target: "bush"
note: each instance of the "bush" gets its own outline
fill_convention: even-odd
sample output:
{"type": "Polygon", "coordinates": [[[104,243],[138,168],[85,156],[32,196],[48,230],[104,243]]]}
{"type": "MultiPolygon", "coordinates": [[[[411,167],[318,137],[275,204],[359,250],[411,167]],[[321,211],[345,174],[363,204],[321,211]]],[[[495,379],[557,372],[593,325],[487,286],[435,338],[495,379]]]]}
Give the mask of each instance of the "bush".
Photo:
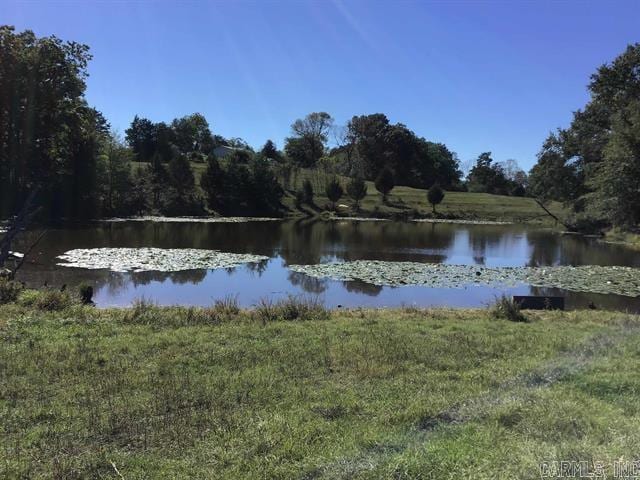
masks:
{"type": "Polygon", "coordinates": [[[511,298],[503,294],[501,297],[497,298],[494,304],[490,306],[490,312],[493,317],[499,319],[503,319],[514,322],[528,322],[528,318],[523,314],[520,308],[520,304],[516,302],[511,298]]]}
{"type": "Polygon", "coordinates": [[[35,307],[41,310],[48,311],[59,311],[69,307],[73,304],[72,299],[68,292],[51,289],[40,291],[36,298],[34,304],[35,307]]]}
{"type": "Polygon", "coordinates": [[[363,178],[359,177],[353,177],[347,185],[347,192],[349,196],[355,203],[356,210],[359,210],[361,200],[364,199],[367,193],[367,188],[366,183],[363,178]]]}
{"type": "Polygon", "coordinates": [[[265,324],[272,321],[281,320],[287,321],[300,320],[304,321],[311,320],[322,320],[328,318],[329,312],[319,299],[315,297],[304,297],[288,296],[287,298],[274,303],[268,299],[262,299],[256,308],[254,312],[258,320],[265,324]]]}
{"type": "Polygon", "coordinates": [[[36,290],[24,289],[20,294],[17,301],[19,304],[25,307],[34,307],[41,293],[36,290]]]}
{"type": "Polygon", "coordinates": [[[439,185],[436,183],[430,187],[427,193],[428,202],[432,205],[432,210],[435,215],[436,213],[436,205],[440,204],[445,197],[445,193],[439,185]]]}
{"type": "Polygon", "coordinates": [[[335,205],[337,201],[339,201],[342,196],[344,191],[338,179],[335,177],[328,182],[325,191],[327,198],[331,201],[331,205],[332,209],[335,209],[335,205]]]}
{"type": "Polygon", "coordinates": [[[237,295],[228,295],[223,298],[216,300],[214,303],[214,310],[220,314],[226,317],[230,317],[238,315],[240,311],[237,295]]]}
{"type": "Polygon", "coordinates": [[[17,282],[9,280],[5,278],[0,277],[0,304],[12,303],[16,301],[22,289],[22,285],[17,282]]]}
{"type": "Polygon", "coordinates": [[[132,303],[131,308],[126,310],[125,321],[135,323],[147,324],[154,323],[154,316],[158,311],[157,304],[152,301],[142,297],[135,299],[132,303]]]}
{"type": "Polygon", "coordinates": [[[306,203],[313,206],[314,198],[314,192],[312,183],[309,179],[305,179],[302,186],[302,202],[306,203]]]}
{"type": "Polygon", "coordinates": [[[388,195],[395,186],[395,180],[393,172],[387,167],[386,167],[381,170],[379,174],[375,180],[375,188],[381,193],[383,198],[383,202],[386,203],[388,195]]]}
{"type": "Polygon", "coordinates": [[[602,234],[602,232],[608,225],[607,219],[594,218],[583,212],[575,214],[566,222],[570,230],[584,234],[602,234]]]}
{"type": "Polygon", "coordinates": [[[83,283],[78,286],[78,293],[81,303],[85,305],[93,305],[93,301],[92,299],[94,294],[94,290],[92,285],[85,283],[83,283]]]}

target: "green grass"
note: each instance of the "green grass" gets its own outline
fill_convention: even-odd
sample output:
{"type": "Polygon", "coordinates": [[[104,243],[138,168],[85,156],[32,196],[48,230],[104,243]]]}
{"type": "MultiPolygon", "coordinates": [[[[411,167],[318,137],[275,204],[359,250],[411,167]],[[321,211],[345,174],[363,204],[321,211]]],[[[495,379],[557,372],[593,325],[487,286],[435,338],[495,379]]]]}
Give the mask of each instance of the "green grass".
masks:
{"type": "MultiPolygon", "coordinates": [[[[517,223],[531,223],[554,227],[555,223],[531,198],[462,192],[446,192],[444,200],[437,208],[438,214],[450,218],[512,222],[517,223]]],[[[400,186],[393,189],[386,204],[382,202],[381,196],[375,188],[373,182],[367,182],[368,195],[362,200],[360,212],[355,210],[354,202],[345,195],[338,203],[348,207],[338,209],[341,215],[356,215],[380,217],[407,216],[432,217],[431,205],[427,203],[427,190],[400,186]]],[[[319,170],[301,169],[298,173],[292,176],[290,188],[283,198],[283,203],[290,216],[297,216],[303,214],[295,205],[295,190],[300,188],[305,179],[310,179],[314,188],[316,208],[303,207],[307,214],[316,214],[325,209],[330,203],[324,192],[327,180],[331,176],[319,170]]],[[[199,180],[206,167],[206,163],[191,163],[199,190],[199,180]]],[[[548,208],[557,216],[562,218],[567,215],[561,204],[553,201],[548,208]]],[[[347,177],[339,177],[346,191],[347,177]]],[[[136,161],[134,167],[139,165],[136,161]]]]}
{"type": "MultiPolygon", "coordinates": [[[[530,198],[463,192],[446,192],[444,200],[437,208],[438,214],[446,217],[477,220],[504,221],[518,223],[532,223],[552,226],[555,222],[530,198]]],[[[431,205],[427,201],[427,190],[401,186],[395,187],[390,194],[386,204],[382,202],[381,195],[376,190],[373,182],[367,182],[368,195],[362,200],[360,213],[355,211],[353,203],[346,195],[337,203],[347,205],[348,209],[339,210],[341,214],[385,217],[402,215],[425,217],[432,217],[431,205]]],[[[320,171],[303,169],[293,180],[292,189],[300,188],[304,179],[310,179],[316,193],[315,204],[322,209],[330,202],[324,194],[324,187],[329,176],[320,171]]],[[[562,218],[565,214],[561,204],[554,202],[549,207],[553,213],[562,218]]],[[[284,203],[291,211],[295,210],[293,194],[284,198],[284,203]]],[[[348,178],[339,177],[345,188],[348,178]]]]}
{"type": "Polygon", "coordinates": [[[289,315],[291,304],[277,312],[236,310],[231,299],[209,309],[160,308],[140,302],[132,309],[99,310],[75,305],[52,313],[32,301],[0,306],[0,478],[302,478],[539,478],[538,462],[565,459],[611,462],[619,458],[636,459],[640,456],[640,322],[636,316],[599,312],[527,312],[529,324],[497,320],[484,310],[352,310],[289,315]]]}
{"type": "Polygon", "coordinates": [[[621,243],[636,249],[640,249],[640,234],[636,232],[630,232],[615,228],[606,232],[605,237],[605,241],[613,243],[621,243]]]}

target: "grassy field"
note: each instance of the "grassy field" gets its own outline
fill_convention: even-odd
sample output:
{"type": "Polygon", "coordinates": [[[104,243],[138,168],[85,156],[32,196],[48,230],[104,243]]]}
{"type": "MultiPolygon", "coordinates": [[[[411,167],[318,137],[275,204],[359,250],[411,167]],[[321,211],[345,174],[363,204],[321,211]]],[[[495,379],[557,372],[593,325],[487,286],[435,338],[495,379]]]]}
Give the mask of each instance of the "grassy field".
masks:
{"type": "Polygon", "coordinates": [[[637,231],[633,232],[624,231],[619,229],[614,228],[606,232],[605,237],[605,241],[613,243],[619,243],[624,244],[633,248],[640,250],[640,235],[637,231]]]}
{"type": "Polygon", "coordinates": [[[208,309],[155,307],[141,304],[130,309],[100,310],[52,301],[35,301],[32,294],[28,301],[0,306],[0,478],[151,478],[310,479],[333,478],[380,479],[540,478],[539,462],[561,460],[604,462],[609,470],[614,459],[640,459],[640,320],[635,316],[604,312],[528,313],[529,323],[518,323],[495,319],[484,310],[356,310],[327,312],[320,308],[262,306],[256,311],[237,311],[233,305],[220,305],[208,309]]]}
{"type": "MultiPolygon", "coordinates": [[[[446,192],[444,200],[437,208],[438,213],[448,217],[478,220],[505,221],[517,223],[532,223],[548,225],[554,225],[555,221],[539,207],[532,198],[513,197],[480,193],[458,192],[446,192]]],[[[430,217],[432,213],[431,205],[427,201],[427,190],[401,186],[393,189],[386,204],[382,202],[382,198],[372,182],[367,182],[368,194],[361,204],[361,212],[354,212],[353,202],[345,196],[339,203],[347,205],[349,209],[337,209],[341,214],[345,214],[387,217],[397,215],[405,215],[423,217],[430,217]]],[[[293,187],[300,188],[304,179],[310,179],[316,193],[315,203],[320,207],[325,207],[329,202],[324,193],[326,177],[321,172],[310,170],[302,170],[295,180],[293,187]]],[[[560,203],[554,202],[550,205],[550,210],[559,217],[566,215],[560,203]]],[[[285,197],[284,202],[291,210],[295,210],[293,195],[285,197]]],[[[341,180],[345,188],[348,179],[342,176],[341,180]]]]}
{"type": "MultiPolygon", "coordinates": [[[[531,223],[554,227],[556,222],[538,206],[534,200],[530,198],[505,196],[479,193],[457,192],[447,192],[442,204],[437,207],[438,213],[447,217],[478,220],[503,221],[518,223],[531,223]]],[[[368,194],[362,202],[360,211],[355,211],[353,202],[345,196],[339,203],[348,208],[338,208],[339,215],[356,215],[385,217],[398,216],[407,216],[430,217],[432,210],[427,201],[426,190],[400,186],[393,189],[386,204],[382,202],[381,196],[375,188],[373,182],[367,182],[368,194]]],[[[317,214],[328,206],[329,202],[324,192],[328,175],[318,170],[301,169],[298,173],[292,176],[290,188],[283,199],[283,204],[290,215],[297,216],[303,214],[317,214]],[[315,197],[315,207],[303,206],[302,211],[296,207],[294,191],[300,188],[305,179],[309,179],[314,187],[315,197]]],[[[205,163],[192,163],[197,185],[206,167],[205,163]]],[[[561,218],[567,215],[560,203],[554,202],[548,207],[555,215],[561,218]]],[[[345,188],[348,181],[348,177],[339,177],[345,188]]]]}

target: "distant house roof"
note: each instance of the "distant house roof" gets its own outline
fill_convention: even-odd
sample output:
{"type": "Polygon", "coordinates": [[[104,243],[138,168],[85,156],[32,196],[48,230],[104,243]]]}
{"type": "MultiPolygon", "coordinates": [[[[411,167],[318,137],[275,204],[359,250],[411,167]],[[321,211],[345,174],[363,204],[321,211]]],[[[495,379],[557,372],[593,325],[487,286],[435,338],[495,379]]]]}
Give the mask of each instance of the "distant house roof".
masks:
{"type": "Polygon", "coordinates": [[[216,147],[213,151],[214,156],[218,158],[223,158],[235,151],[244,150],[241,148],[237,148],[231,147],[224,145],[223,145],[216,147]]]}

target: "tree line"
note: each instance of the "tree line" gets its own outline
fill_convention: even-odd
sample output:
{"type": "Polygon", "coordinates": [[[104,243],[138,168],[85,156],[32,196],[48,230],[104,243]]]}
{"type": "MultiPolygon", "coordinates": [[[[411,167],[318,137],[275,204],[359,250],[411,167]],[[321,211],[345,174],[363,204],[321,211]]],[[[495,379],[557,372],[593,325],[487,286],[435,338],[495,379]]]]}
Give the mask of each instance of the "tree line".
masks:
{"type": "Polygon", "coordinates": [[[489,152],[481,154],[465,180],[456,154],[444,144],[427,140],[400,123],[392,123],[383,113],[355,116],[340,127],[327,112],[314,112],[293,122],[281,151],[271,139],[257,152],[240,138],[226,138],[213,132],[205,117],[198,112],[161,123],[136,115],[122,137],[114,133],[101,113],[87,104],[85,97],[87,69],[91,56],[86,45],[61,40],[54,36],[38,38],[30,31],[16,33],[13,27],[2,26],[0,32],[0,217],[6,218],[16,212],[32,192],[36,192],[41,217],[45,219],[75,219],[155,213],[170,215],[196,215],[214,212],[225,214],[280,214],[283,195],[294,195],[298,204],[313,196],[307,185],[296,191],[294,178],[302,168],[324,173],[327,180],[321,191],[334,203],[344,195],[350,196],[357,207],[366,194],[366,181],[372,181],[384,200],[396,185],[438,190],[463,190],[511,195],[525,195],[528,188],[527,176],[514,161],[494,162],[489,152]],[[340,175],[352,178],[344,186],[335,180],[340,175]]]}
{"type": "Polygon", "coordinates": [[[543,144],[536,164],[530,172],[529,180],[531,194],[543,201],[551,199],[564,202],[572,211],[571,226],[577,229],[596,230],[611,226],[635,230],[640,222],[640,42],[627,47],[625,51],[610,63],[603,65],[592,75],[588,87],[591,98],[584,108],[575,112],[571,124],[550,134],[543,144]]]}

